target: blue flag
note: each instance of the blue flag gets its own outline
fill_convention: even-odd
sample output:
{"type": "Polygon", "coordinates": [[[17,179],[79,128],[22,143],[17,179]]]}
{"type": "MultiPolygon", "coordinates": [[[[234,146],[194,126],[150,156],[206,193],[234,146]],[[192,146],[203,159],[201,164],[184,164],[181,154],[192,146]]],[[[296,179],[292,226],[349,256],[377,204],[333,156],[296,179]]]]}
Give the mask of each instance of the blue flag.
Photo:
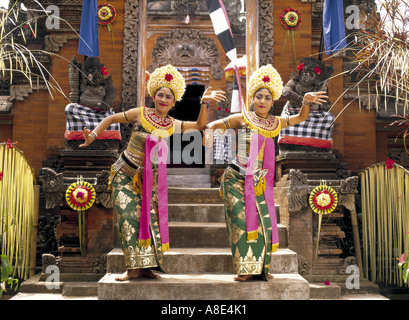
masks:
{"type": "Polygon", "coordinates": [[[97,0],[83,0],[82,14],[81,18],[80,33],[79,45],[78,50],[78,54],[95,57],[99,56],[98,26],[98,9],[97,0]]]}
{"type": "Polygon", "coordinates": [[[325,52],[328,55],[339,51],[346,46],[345,25],[344,21],[343,4],[343,0],[325,0],[324,4],[323,15],[323,36],[324,40],[325,52]]]}

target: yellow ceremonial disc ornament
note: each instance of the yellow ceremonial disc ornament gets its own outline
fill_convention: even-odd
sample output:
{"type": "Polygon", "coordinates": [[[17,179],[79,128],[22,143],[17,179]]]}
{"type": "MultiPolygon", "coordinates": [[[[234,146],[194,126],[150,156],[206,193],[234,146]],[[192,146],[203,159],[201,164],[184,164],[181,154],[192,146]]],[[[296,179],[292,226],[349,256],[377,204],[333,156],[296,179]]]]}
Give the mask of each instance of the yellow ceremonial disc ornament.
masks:
{"type": "Polygon", "coordinates": [[[316,257],[318,253],[318,249],[322,220],[322,214],[328,214],[334,211],[338,204],[338,196],[334,189],[326,185],[326,181],[321,181],[321,184],[313,189],[309,197],[309,202],[310,206],[314,212],[318,214],[318,237],[316,251],[316,257]]]}
{"type": "Polygon", "coordinates": [[[80,178],[76,183],[73,183],[67,188],[65,197],[68,205],[74,210],[78,211],[79,236],[79,240],[81,252],[82,254],[82,240],[85,234],[85,211],[92,207],[95,201],[96,193],[94,187],[89,183],[84,181],[80,178]]]}

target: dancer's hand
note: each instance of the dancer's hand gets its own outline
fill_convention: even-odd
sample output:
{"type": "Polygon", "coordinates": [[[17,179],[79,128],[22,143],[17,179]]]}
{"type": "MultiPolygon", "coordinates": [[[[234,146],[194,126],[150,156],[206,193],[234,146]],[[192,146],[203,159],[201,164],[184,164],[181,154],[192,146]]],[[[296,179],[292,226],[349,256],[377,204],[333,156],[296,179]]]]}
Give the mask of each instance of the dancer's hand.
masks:
{"type": "Polygon", "coordinates": [[[91,144],[95,139],[95,138],[91,133],[92,131],[84,127],[83,132],[83,136],[85,141],[84,144],[79,145],[80,148],[85,147],[91,144]]]}
{"type": "Polygon", "coordinates": [[[309,92],[304,95],[303,103],[304,102],[309,103],[313,103],[321,105],[322,103],[326,103],[328,98],[329,98],[326,94],[328,93],[325,91],[318,91],[316,92],[309,92]]]}
{"type": "Polygon", "coordinates": [[[210,85],[205,91],[202,97],[202,102],[206,102],[210,100],[214,100],[218,102],[225,101],[226,99],[225,92],[221,90],[211,90],[212,88],[210,85]]]}

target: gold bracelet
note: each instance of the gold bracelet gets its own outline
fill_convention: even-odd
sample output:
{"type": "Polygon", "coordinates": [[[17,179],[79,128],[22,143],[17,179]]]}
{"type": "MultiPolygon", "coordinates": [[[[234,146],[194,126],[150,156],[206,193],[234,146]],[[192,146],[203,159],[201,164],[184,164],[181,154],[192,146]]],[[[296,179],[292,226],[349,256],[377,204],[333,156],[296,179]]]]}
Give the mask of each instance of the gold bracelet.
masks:
{"type": "Polygon", "coordinates": [[[127,111],[123,112],[123,116],[125,121],[128,122],[129,122],[126,112],[127,111]]]}
{"type": "Polygon", "coordinates": [[[229,122],[227,118],[224,118],[223,120],[224,126],[225,124],[226,129],[230,129],[231,127],[229,122]]]}
{"type": "Polygon", "coordinates": [[[291,125],[289,123],[289,115],[286,115],[285,119],[286,121],[287,126],[291,125]]]}
{"type": "Polygon", "coordinates": [[[95,140],[97,136],[98,136],[96,132],[92,131],[89,135],[93,140],[95,140]]]}

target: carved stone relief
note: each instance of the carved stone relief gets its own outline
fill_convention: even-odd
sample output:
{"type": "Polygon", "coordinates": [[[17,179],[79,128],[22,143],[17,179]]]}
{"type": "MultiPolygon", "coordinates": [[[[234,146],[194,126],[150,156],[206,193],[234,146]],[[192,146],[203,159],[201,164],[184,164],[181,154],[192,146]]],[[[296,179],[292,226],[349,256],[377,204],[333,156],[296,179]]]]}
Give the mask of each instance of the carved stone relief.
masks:
{"type": "Polygon", "coordinates": [[[260,66],[274,63],[274,29],[273,24],[274,10],[274,5],[272,0],[261,0],[259,7],[259,33],[260,45],[259,43],[260,53],[259,62],[260,66]]]}
{"type": "MultiPolygon", "coordinates": [[[[46,167],[40,169],[40,180],[42,184],[42,193],[44,193],[46,202],[45,208],[48,209],[60,206],[64,198],[66,190],[72,182],[70,178],[64,177],[63,173],[58,173],[52,169],[46,167]]],[[[113,208],[112,193],[108,188],[109,171],[104,170],[97,174],[95,181],[88,181],[94,186],[96,193],[96,198],[95,203],[103,205],[106,208],[113,208]]]]}
{"type": "Polygon", "coordinates": [[[151,65],[147,68],[150,73],[156,68],[162,65],[171,64],[176,66],[193,65],[199,66],[210,65],[212,76],[216,79],[222,79],[224,73],[220,61],[220,55],[217,49],[214,39],[205,37],[205,36],[200,30],[190,29],[181,29],[177,30],[170,30],[165,36],[157,38],[156,42],[151,54],[151,65]]]}
{"type": "Polygon", "coordinates": [[[288,190],[288,194],[289,212],[296,212],[300,210],[307,205],[308,201],[308,195],[310,191],[307,182],[307,175],[298,170],[291,169],[289,172],[289,176],[290,184],[288,190]]]}

